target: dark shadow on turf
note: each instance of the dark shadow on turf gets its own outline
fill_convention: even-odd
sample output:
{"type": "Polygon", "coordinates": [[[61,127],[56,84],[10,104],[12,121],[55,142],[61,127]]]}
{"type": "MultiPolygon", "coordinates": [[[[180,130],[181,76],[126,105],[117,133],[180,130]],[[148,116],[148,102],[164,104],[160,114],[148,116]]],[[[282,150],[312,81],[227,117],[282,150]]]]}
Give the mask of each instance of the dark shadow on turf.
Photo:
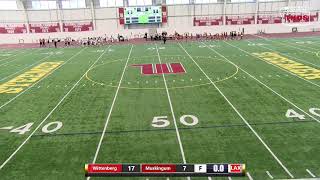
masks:
{"type": "MultiPolygon", "coordinates": [[[[95,132],[78,132],[64,133],[44,134],[36,134],[32,137],[39,137],[58,136],[63,136],[82,135],[95,135],[99,134],[99,135],[103,132],[101,131],[97,131],[95,132]]],[[[243,124],[232,124],[228,125],[219,125],[203,127],[189,127],[179,128],[179,130],[191,130],[204,129],[223,128],[232,128],[237,127],[248,128],[247,125],[243,124]]],[[[162,128],[164,129],[158,128],[160,129],[149,129],[133,130],[119,131],[115,131],[105,132],[108,134],[116,134],[131,133],[140,132],[138,133],[145,132],[166,131],[175,131],[175,128],[162,128]]],[[[270,125],[284,125],[291,124],[304,123],[315,122],[311,120],[307,120],[309,121],[291,121],[273,122],[269,122],[257,123],[249,124],[253,126],[270,125]]]]}

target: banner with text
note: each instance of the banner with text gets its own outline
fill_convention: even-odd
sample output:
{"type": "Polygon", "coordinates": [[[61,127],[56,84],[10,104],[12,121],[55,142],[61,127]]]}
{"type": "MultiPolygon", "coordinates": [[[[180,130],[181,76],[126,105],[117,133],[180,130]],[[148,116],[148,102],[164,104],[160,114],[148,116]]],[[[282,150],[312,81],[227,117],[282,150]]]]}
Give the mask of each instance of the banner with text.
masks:
{"type": "Polygon", "coordinates": [[[66,32],[74,32],[89,31],[93,31],[93,23],[91,22],[79,22],[77,23],[73,22],[71,23],[63,23],[63,31],[66,32]]]}
{"type": "Polygon", "coordinates": [[[31,33],[48,33],[61,32],[59,23],[31,23],[33,24],[29,24],[30,32],[31,33]]]}
{"type": "Polygon", "coordinates": [[[27,29],[25,24],[0,24],[0,34],[18,34],[27,33],[27,29]]]}

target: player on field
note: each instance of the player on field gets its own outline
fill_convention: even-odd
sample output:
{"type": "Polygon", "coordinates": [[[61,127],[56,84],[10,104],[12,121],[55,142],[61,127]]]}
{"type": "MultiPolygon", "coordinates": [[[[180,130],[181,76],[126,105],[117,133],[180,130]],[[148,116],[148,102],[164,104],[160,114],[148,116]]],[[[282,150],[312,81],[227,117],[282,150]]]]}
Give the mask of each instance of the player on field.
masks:
{"type": "Polygon", "coordinates": [[[162,36],[164,44],[166,44],[167,38],[167,33],[166,32],[162,32],[162,36]]]}

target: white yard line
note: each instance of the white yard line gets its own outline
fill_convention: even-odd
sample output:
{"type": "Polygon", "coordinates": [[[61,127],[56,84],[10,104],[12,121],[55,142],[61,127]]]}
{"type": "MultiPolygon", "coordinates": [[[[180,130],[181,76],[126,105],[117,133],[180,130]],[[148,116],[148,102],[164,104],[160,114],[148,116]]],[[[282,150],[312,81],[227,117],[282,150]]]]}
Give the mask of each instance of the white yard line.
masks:
{"type": "Polygon", "coordinates": [[[0,128],[0,130],[9,130],[13,128],[13,126],[6,126],[8,127],[4,127],[0,128]]]}
{"type": "Polygon", "coordinates": [[[8,101],[1,105],[0,108],[1,109],[10,103],[23,94],[36,85],[45,79],[54,72],[58,69],[62,67],[64,65],[69,61],[78,55],[84,50],[87,48],[84,48],[79,51],[79,52],[75,54],[67,60],[62,64],[53,70],[38,81],[33,84],[20,93],[15,96],[8,101]]]}
{"type": "MultiPolygon", "coordinates": [[[[211,79],[203,70],[193,58],[179,42],[179,45],[185,52],[189,57],[195,64],[206,77],[210,82],[217,90],[221,95],[227,102],[238,115],[242,120],[249,128],[257,138],[269,152],[273,157],[279,164],[287,173],[290,177],[294,178],[294,177],[284,164],[281,161],[270,148],[264,141],[260,136],[248,122],[236,108],[229,100],[224,94],[216,85],[211,79]]],[[[222,54],[221,57],[223,57],[226,59],[222,54]]],[[[204,42],[203,44],[205,45],[204,42]]]]}
{"type": "Polygon", "coordinates": [[[232,45],[229,43],[225,41],[226,45],[227,43],[228,45],[238,49],[243,52],[250,55],[251,56],[261,60],[275,67],[287,72],[288,73],[305,81],[316,86],[320,88],[320,85],[313,82],[309,80],[303,78],[298,75],[291,72],[278,66],[267,61],[262,58],[252,55],[251,53],[240,48],[236,46],[232,45]]]}
{"type": "Polygon", "coordinates": [[[229,175],[228,180],[232,180],[232,179],[229,175]]]}
{"type": "MultiPolygon", "coordinates": [[[[162,73],[162,75],[164,82],[165,87],[170,108],[172,117],[173,119],[174,124],[177,138],[179,144],[181,156],[182,156],[183,163],[186,164],[186,160],[184,150],[180,136],[179,130],[177,124],[175,114],[171,100],[170,94],[168,88],[166,80],[164,73],[162,73]]],[[[159,63],[162,64],[161,59],[157,45],[156,46],[156,47],[159,63]]],[[[162,67],[161,65],[161,69],[162,71],[162,67]]]]}
{"type": "Polygon", "coordinates": [[[274,179],[270,172],[268,171],[266,171],[266,174],[271,178],[269,179],[274,179]]]}
{"type": "MultiPolygon", "coordinates": [[[[101,146],[103,140],[107,129],[108,125],[113,109],[115,103],[118,95],[119,89],[120,91],[121,83],[122,82],[128,63],[129,59],[130,59],[133,47],[133,45],[131,45],[131,48],[128,56],[124,67],[121,75],[119,83],[117,87],[117,89],[114,96],[110,109],[107,117],[106,120],[101,136],[97,147],[96,150],[92,164],[93,163],[95,163],[99,154],[99,153],[101,146]]],[[[87,180],[91,179],[89,178],[91,177],[87,177],[87,180]]]]}
{"type": "MultiPolygon", "coordinates": [[[[281,42],[277,42],[275,43],[282,44],[284,46],[291,47],[295,49],[296,49],[307,52],[315,54],[316,52],[311,51],[299,48],[291,45],[287,45],[281,42]]],[[[267,41],[274,42],[273,40],[257,35],[253,34],[251,35],[258,37],[267,41]]]]}
{"type": "Polygon", "coordinates": [[[282,40],[282,43],[289,43],[293,45],[299,46],[299,47],[303,46],[303,48],[308,48],[315,51],[319,51],[319,49],[313,48],[309,46],[304,46],[307,45],[315,45],[316,43],[316,41],[310,40],[308,40],[312,42],[312,44],[300,44],[295,42],[299,41],[301,40],[291,38],[291,39],[286,40],[283,42],[282,40]]]}
{"type": "MultiPolygon", "coordinates": [[[[285,56],[292,58],[294,58],[294,59],[305,63],[308,64],[312,65],[316,67],[320,68],[320,65],[317,65],[313,63],[306,61],[303,60],[297,57],[286,54],[284,54],[280,52],[270,48],[263,46],[259,46],[259,48],[262,48],[270,50],[270,51],[277,52],[277,53],[282,55],[285,56]]],[[[252,43],[254,43],[248,40],[247,41],[247,42],[252,43]]]]}
{"type": "Polygon", "coordinates": [[[23,52],[20,52],[12,56],[6,57],[8,58],[0,59],[0,63],[1,62],[5,60],[9,59],[13,57],[15,57],[21,54],[25,53],[25,51],[21,51],[23,52]]]}
{"type": "Polygon", "coordinates": [[[319,178],[296,178],[298,179],[294,178],[290,178],[292,179],[276,179],[279,180],[319,180],[319,178]]]}
{"type": "Polygon", "coordinates": [[[253,179],[249,172],[247,172],[246,175],[248,176],[249,180],[253,180],[253,179]]]}
{"type": "MultiPolygon", "coordinates": [[[[49,113],[40,123],[31,133],[22,143],[8,158],[4,161],[0,167],[0,171],[15,155],[30,139],[34,134],[42,125],[62,103],[68,96],[79,83],[85,76],[87,72],[89,72],[94,65],[98,62],[107,51],[105,50],[97,59],[88,69],[81,77],[73,86],[60,100],[56,105],[49,113]]],[[[107,49],[110,47],[109,45],[107,49]]],[[[80,50],[79,52],[81,52],[80,50]]]]}
{"type": "Polygon", "coordinates": [[[212,178],[210,177],[208,177],[208,180],[212,180],[212,178]]]}
{"type": "Polygon", "coordinates": [[[309,175],[314,178],[317,177],[308,169],[305,170],[309,173],[309,175]]]}
{"type": "Polygon", "coordinates": [[[1,79],[0,80],[1,81],[5,80],[10,77],[21,72],[30,67],[31,67],[36,64],[50,57],[51,56],[53,55],[48,55],[50,56],[47,56],[43,58],[42,58],[39,60],[33,63],[18,71],[5,77],[1,79]]]}
{"type": "Polygon", "coordinates": [[[2,49],[0,50],[0,54],[3,53],[7,53],[11,54],[16,52],[19,51],[19,48],[14,48],[16,49],[2,49]]]}
{"type": "MultiPolygon", "coordinates": [[[[4,63],[0,64],[0,67],[15,61],[19,59],[17,58],[14,59],[9,61],[8,61],[4,63]]],[[[27,56],[35,52],[32,51],[30,52],[25,54],[20,57],[22,57],[27,56]]],[[[17,55],[11,56],[9,57],[14,57],[23,53],[18,53],[17,55]]],[[[40,51],[38,50],[37,50],[35,51],[40,51]]]]}
{"type": "MultiPolygon", "coordinates": [[[[240,67],[235,64],[224,56],[215,50],[209,47],[208,47],[209,49],[219,55],[226,60],[235,66],[236,66],[242,71],[255,80],[268,89],[281,98],[293,106],[298,109],[302,112],[307,115],[311,118],[319,123],[320,123],[320,120],[316,118],[302,109],[286,98],[268,86],[262,82],[246,71],[240,67]]],[[[249,53],[244,50],[235,46],[233,46],[243,51],[244,52],[249,53]]],[[[231,46],[230,44],[226,42],[228,44],[231,46]]]]}

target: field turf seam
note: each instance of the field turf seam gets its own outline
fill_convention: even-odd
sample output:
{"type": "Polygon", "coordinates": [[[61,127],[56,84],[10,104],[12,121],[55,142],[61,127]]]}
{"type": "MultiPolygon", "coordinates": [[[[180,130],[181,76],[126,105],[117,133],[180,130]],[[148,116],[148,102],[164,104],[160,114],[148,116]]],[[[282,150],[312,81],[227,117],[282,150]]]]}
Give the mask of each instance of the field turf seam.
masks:
{"type": "MultiPolygon", "coordinates": [[[[31,52],[24,54],[23,53],[25,52],[23,52],[19,53],[13,56],[9,56],[12,57],[16,57],[21,54],[23,54],[22,56],[20,57],[24,57],[29,55],[35,52],[31,51],[31,52]]],[[[2,63],[1,62],[0,67],[13,62],[19,59],[17,58],[14,59],[9,61],[8,61],[4,63],[2,63]]],[[[39,49],[35,50],[38,51],[39,51],[39,49]]]]}
{"type": "MultiPolygon", "coordinates": [[[[239,68],[240,70],[256,81],[263,86],[268,89],[282,99],[291,105],[298,109],[305,114],[317,122],[320,123],[320,120],[316,118],[310,114],[305,111],[294,103],[289,100],[280,94],[264,83],[249,73],[245,70],[240,67],[239,68]]],[[[236,48],[245,53],[249,54],[254,57],[256,56],[251,55],[249,52],[248,52],[236,46],[229,44],[231,43],[225,42],[227,44],[231,46],[232,47],[236,48]]],[[[215,50],[209,47],[208,47],[209,49],[217,54],[219,54],[225,58],[228,61],[234,63],[228,59],[215,50]]],[[[256,58],[260,58],[258,57],[256,57],[256,58]]],[[[299,77],[298,75],[297,77],[299,77]]]]}
{"type": "MultiPolygon", "coordinates": [[[[280,54],[284,56],[286,56],[290,58],[294,58],[296,60],[303,62],[307,64],[312,65],[318,68],[320,68],[320,65],[315,64],[308,61],[305,61],[301,59],[298,57],[293,56],[288,54],[283,53],[276,50],[272,49],[268,47],[262,46],[259,47],[275,52],[278,52],[276,53],[280,54]]],[[[252,43],[254,42],[247,40],[247,42],[252,43]]]]}
{"type": "MultiPolygon", "coordinates": [[[[121,78],[120,76],[119,84],[116,91],[112,102],[110,107],[109,112],[106,118],[104,127],[97,147],[96,150],[92,163],[95,163],[100,151],[101,145],[105,135],[108,125],[113,109],[115,103],[118,95],[118,93],[120,89],[121,83],[125,73],[129,60],[130,59],[133,47],[133,45],[131,45],[131,48],[129,53],[124,67],[122,71],[121,78]]],[[[89,178],[91,177],[87,177],[87,180],[91,179],[89,178]]]]}
{"type": "MultiPolygon", "coordinates": [[[[243,127],[247,127],[246,125],[242,123],[243,124],[232,124],[208,126],[190,127],[180,127],[179,130],[191,130],[206,129],[225,128],[243,127]]],[[[36,134],[32,137],[39,137],[58,136],[64,136],[83,135],[91,135],[100,134],[103,132],[101,131],[95,131],[91,132],[78,132],[62,133],[42,134],[36,134]]],[[[159,129],[143,129],[133,130],[129,130],[111,131],[105,133],[107,134],[114,134],[133,133],[149,132],[166,131],[172,131],[176,129],[174,128],[163,128],[159,129]]],[[[255,126],[274,125],[286,125],[291,124],[306,123],[310,123],[315,122],[313,120],[310,120],[306,121],[288,121],[270,122],[254,123],[250,123],[250,125],[255,126]]]]}
{"type": "Polygon", "coordinates": [[[84,48],[82,49],[78,52],[72,56],[62,64],[53,70],[49,73],[47,74],[42,78],[36,82],[34,83],[23,91],[18,94],[12,98],[8,101],[1,105],[0,108],[1,109],[13,101],[17,98],[22,95],[30,89],[36,85],[41,82],[52,74],[57,70],[59,69],[68,62],[78,55],[87,48],[84,48]]]}
{"type": "MultiPolygon", "coordinates": [[[[170,107],[171,113],[173,120],[175,129],[178,142],[180,150],[181,155],[183,160],[183,163],[186,164],[186,160],[183,146],[180,135],[179,130],[176,119],[175,114],[171,100],[170,94],[168,88],[166,80],[165,75],[166,74],[162,73],[162,75],[164,82],[166,92],[168,100],[170,107]]],[[[162,64],[161,59],[159,52],[158,46],[156,44],[156,49],[158,57],[159,63],[162,64]]],[[[163,72],[162,66],[161,67],[161,71],[163,72]]],[[[187,178],[190,179],[190,177],[187,178]]]]}
{"type": "MultiPolygon", "coordinates": [[[[85,76],[85,72],[80,78],[70,89],[60,100],[56,105],[48,114],[39,124],[31,133],[18,147],[4,162],[0,165],[0,170],[2,170],[5,165],[14,157],[16,153],[18,153],[20,149],[24,146],[35,133],[42,125],[62,103],[79,83],[84,77],[85,76]]],[[[87,71],[95,65],[101,58],[106,52],[105,50],[96,60],[88,69],[87,71]]],[[[75,57],[78,54],[84,50],[83,48],[82,50],[78,52],[78,53],[71,57],[75,57]]],[[[66,60],[64,64],[67,62],[66,60]]],[[[110,47],[109,45],[108,49],[110,47]]],[[[69,60],[71,59],[70,57],[69,60]]]]}
{"type": "Polygon", "coordinates": [[[47,55],[49,56],[46,56],[29,65],[25,67],[24,68],[17,71],[5,77],[4,77],[1,79],[0,80],[1,81],[5,80],[10,77],[21,72],[30,67],[31,67],[36,64],[43,61],[44,60],[50,57],[52,55],[47,55]]]}
{"type": "MultiPolygon", "coordinates": [[[[251,131],[256,137],[263,145],[269,152],[272,156],[285,171],[292,179],[294,176],[292,174],[282,162],[275,154],[266,143],[260,136],[253,128],[248,122],[237,109],[229,100],[224,94],[211,79],[203,70],[193,58],[179,42],[179,45],[196,65],[199,69],[206,77],[220,94],[230,106],[242,120],[249,128],[251,131]]],[[[226,57],[219,53],[215,51],[219,56],[230,62],[226,57]]],[[[213,51],[214,51],[213,49],[209,47],[204,43],[202,44],[204,45],[213,51]]],[[[239,68],[241,69],[240,66],[239,68]]]]}
{"type": "Polygon", "coordinates": [[[1,62],[5,60],[10,59],[10,58],[15,57],[24,53],[26,52],[22,51],[12,56],[7,57],[3,59],[0,59],[0,63],[1,62]]]}
{"type": "MultiPolygon", "coordinates": [[[[286,47],[289,47],[300,50],[310,53],[314,54],[317,53],[312,51],[301,49],[301,48],[290,45],[285,44],[280,42],[276,42],[280,44],[281,44],[286,47]]],[[[266,41],[275,42],[270,39],[257,35],[252,34],[254,35],[252,36],[255,36],[266,41]]]]}
{"type": "MultiPolygon", "coordinates": [[[[232,45],[226,42],[224,43],[226,43],[233,47],[238,49],[248,54],[253,57],[257,58],[267,63],[268,64],[269,64],[288,73],[300,79],[320,88],[320,85],[309,80],[303,78],[298,75],[291,72],[283,68],[273,64],[267,61],[262,58],[255,56],[248,52],[238,47],[232,45]]],[[[316,55],[318,54],[316,53],[315,53],[316,55]]]]}

